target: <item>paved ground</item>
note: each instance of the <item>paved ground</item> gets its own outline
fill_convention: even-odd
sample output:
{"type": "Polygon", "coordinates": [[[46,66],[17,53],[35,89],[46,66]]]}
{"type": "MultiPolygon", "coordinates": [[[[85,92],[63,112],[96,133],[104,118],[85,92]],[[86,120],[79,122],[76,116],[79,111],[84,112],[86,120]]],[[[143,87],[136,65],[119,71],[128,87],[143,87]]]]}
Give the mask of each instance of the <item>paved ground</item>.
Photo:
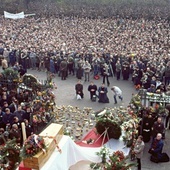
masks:
{"type": "MultiPolygon", "coordinates": [[[[54,92],[56,96],[56,101],[57,105],[70,105],[77,106],[82,109],[84,107],[91,107],[96,111],[105,107],[116,107],[122,105],[128,105],[129,101],[131,98],[132,93],[136,93],[136,91],[133,87],[133,85],[131,81],[118,81],[115,79],[111,77],[109,78],[110,82],[110,87],[108,87],[108,96],[110,100],[110,103],[106,104],[95,102],[91,102],[89,92],[87,91],[88,85],[91,83],[89,82],[84,82],[84,79],[81,80],[84,90],[84,99],[76,101],[75,90],[75,85],[77,82],[78,81],[75,76],[69,75],[69,77],[65,80],[61,80],[61,78],[57,76],[54,78],[54,82],[55,82],[58,88],[54,92]],[[113,99],[113,95],[111,90],[109,89],[114,85],[118,86],[122,89],[123,93],[123,101],[118,100],[118,104],[114,105],[113,99]]],[[[46,77],[46,73],[44,72],[39,72],[31,70],[27,71],[34,74],[40,79],[45,79],[46,77]]],[[[98,87],[101,86],[102,82],[102,78],[101,78],[98,80],[91,79],[98,87]]]]}
{"type": "MultiPolygon", "coordinates": [[[[56,96],[56,104],[59,105],[69,105],[76,106],[82,109],[84,107],[91,107],[96,111],[101,109],[105,107],[116,107],[122,105],[123,105],[127,106],[131,98],[132,93],[136,93],[136,91],[133,86],[133,84],[130,80],[128,81],[124,81],[122,80],[118,81],[114,78],[110,77],[110,87],[108,87],[108,96],[110,100],[110,103],[106,104],[102,104],[97,102],[91,102],[89,98],[89,93],[87,90],[88,86],[91,82],[84,82],[84,80],[82,80],[82,81],[84,88],[84,99],[77,101],[75,97],[75,85],[77,81],[78,80],[74,77],[76,76],[69,75],[69,77],[65,80],[61,80],[61,78],[57,76],[54,79],[54,81],[58,87],[54,92],[56,96]],[[122,89],[123,93],[123,102],[119,101],[117,105],[113,104],[113,95],[110,89],[113,85],[119,86],[122,89]]],[[[142,170],[169,170],[170,168],[170,163],[161,163],[157,164],[150,162],[149,157],[150,156],[147,152],[150,145],[150,143],[146,143],[146,145],[144,155],[142,161],[142,170]]],[[[170,144],[169,146],[170,138],[170,132],[168,129],[166,133],[166,138],[164,142],[165,143],[164,147],[164,151],[170,155],[170,144]]],[[[31,73],[35,75],[40,79],[46,79],[46,73],[44,72],[40,72],[33,70],[28,70],[28,73],[31,73]]],[[[102,83],[102,78],[98,79],[100,80],[93,80],[95,84],[99,87],[102,83]]]]}

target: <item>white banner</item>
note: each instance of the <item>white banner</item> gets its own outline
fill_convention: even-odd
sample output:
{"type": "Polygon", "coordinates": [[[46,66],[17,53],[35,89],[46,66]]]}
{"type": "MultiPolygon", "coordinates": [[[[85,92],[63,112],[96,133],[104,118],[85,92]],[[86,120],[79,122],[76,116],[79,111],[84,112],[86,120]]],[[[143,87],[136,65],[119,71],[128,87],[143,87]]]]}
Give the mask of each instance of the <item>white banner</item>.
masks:
{"type": "Polygon", "coordinates": [[[14,14],[4,11],[4,16],[5,18],[16,19],[24,18],[24,12],[19,13],[15,14],[14,14]]]}

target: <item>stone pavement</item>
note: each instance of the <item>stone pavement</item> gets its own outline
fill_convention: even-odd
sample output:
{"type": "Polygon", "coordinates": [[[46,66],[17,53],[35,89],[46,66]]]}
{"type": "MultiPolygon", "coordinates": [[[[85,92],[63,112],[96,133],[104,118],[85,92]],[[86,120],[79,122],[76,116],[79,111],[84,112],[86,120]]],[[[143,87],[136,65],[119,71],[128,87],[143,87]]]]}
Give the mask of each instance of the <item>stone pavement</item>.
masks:
{"type": "MultiPolygon", "coordinates": [[[[136,91],[133,87],[133,85],[131,81],[118,81],[115,79],[111,77],[109,78],[110,82],[110,87],[108,87],[108,95],[110,102],[110,103],[105,104],[96,102],[92,102],[90,99],[90,94],[87,89],[90,82],[86,81],[85,83],[83,78],[81,81],[84,89],[84,99],[80,100],[76,100],[75,88],[75,84],[76,84],[78,80],[75,76],[69,75],[67,79],[65,80],[61,80],[61,78],[56,75],[54,79],[54,83],[55,82],[57,86],[57,90],[54,90],[54,92],[56,96],[56,101],[57,105],[69,105],[76,106],[82,109],[84,107],[91,107],[94,109],[93,110],[97,111],[105,107],[117,107],[121,105],[123,105],[127,106],[131,98],[132,93],[136,93],[136,91]],[[111,90],[111,88],[114,84],[115,85],[121,88],[123,92],[123,99],[122,103],[118,98],[118,104],[115,105],[113,99],[113,94],[111,90]]],[[[46,79],[46,73],[44,72],[38,72],[34,70],[28,70],[28,73],[32,73],[36,75],[38,78],[39,79],[46,79]]],[[[97,86],[97,87],[101,86],[102,82],[102,78],[98,79],[100,80],[95,80],[91,78],[91,82],[92,80],[97,86]]]]}

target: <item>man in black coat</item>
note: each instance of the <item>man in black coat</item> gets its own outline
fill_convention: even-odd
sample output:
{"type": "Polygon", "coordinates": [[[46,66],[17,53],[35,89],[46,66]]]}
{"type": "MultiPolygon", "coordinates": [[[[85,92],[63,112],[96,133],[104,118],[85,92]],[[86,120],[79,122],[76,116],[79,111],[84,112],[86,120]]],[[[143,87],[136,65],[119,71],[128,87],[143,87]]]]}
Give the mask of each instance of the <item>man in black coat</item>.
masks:
{"type": "Polygon", "coordinates": [[[63,61],[61,61],[60,65],[61,79],[62,80],[66,80],[67,72],[67,63],[66,59],[63,59],[63,61]]]}
{"type": "Polygon", "coordinates": [[[92,100],[94,95],[95,97],[96,95],[97,87],[92,81],[91,83],[88,87],[88,91],[90,92],[90,99],[92,100]]]}
{"type": "Polygon", "coordinates": [[[2,120],[5,126],[8,126],[12,123],[13,117],[12,113],[11,113],[9,108],[6,108],[5,110],[5,114],[3,115],[2,120]]]}
{"type": "Polygon", "coordinates": [[[107,86],[106,88],[104,84],[103,84],[98,88],[99,98],[98,102],[103,103],[109,103],[109,99],[107,95],[108,91],[107,86]]]}
{"type": "Polygon", "coordinates": [[[76,95],[80,95],[82,99],[84,97],[83,88],[83,84],[82,86],[80,79],[75,86],[76,94],[76,95]]]}
{"type": "Polygon", "coordinates": [[[12,127],[11,131],[10,129],[9,137],[11,140],[14,139],[16,139],[16,142],[21,145],[22,143],[21,132],[18,128],[18,125],[17,124],[13,124],[12,127]]]}
{"type": "Polygon", "coordinates": [[[17,109],[13,114],[14,118],[15,116],[18,117],[19,121],[22,122],[23,122],[25,117],[26,117],[26,113],[23,109],[22,111],[22,108],[20,104],[17,109]]]}
{"type": "MultiPolygon", "coordinates": [[[[158,117],[156,122],[154,122],[152,129],[153,127],[153,135],[152,133],[153,139],[157,136],[158,133],[162,133],[160,134],[164,135],[164,131],[165,129],[163,121],[162,123],[162,118],[160,117],[158,117]]],[[[161,137],[164,138],[164,136],[161,137]]]]}

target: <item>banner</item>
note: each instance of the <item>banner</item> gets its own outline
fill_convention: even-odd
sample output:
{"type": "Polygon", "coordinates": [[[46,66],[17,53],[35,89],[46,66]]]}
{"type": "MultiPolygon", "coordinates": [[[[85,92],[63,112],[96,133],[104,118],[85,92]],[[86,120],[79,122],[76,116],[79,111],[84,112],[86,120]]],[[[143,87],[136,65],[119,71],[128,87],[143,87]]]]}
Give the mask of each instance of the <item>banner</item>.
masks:
{"type": "Polygon", "coordinates": [[[6,18],[15,19],[19,19],[24,18],[24,12],[19,13],[15,14],[14,14],[4,11],[4,17],[6,18]]]}

